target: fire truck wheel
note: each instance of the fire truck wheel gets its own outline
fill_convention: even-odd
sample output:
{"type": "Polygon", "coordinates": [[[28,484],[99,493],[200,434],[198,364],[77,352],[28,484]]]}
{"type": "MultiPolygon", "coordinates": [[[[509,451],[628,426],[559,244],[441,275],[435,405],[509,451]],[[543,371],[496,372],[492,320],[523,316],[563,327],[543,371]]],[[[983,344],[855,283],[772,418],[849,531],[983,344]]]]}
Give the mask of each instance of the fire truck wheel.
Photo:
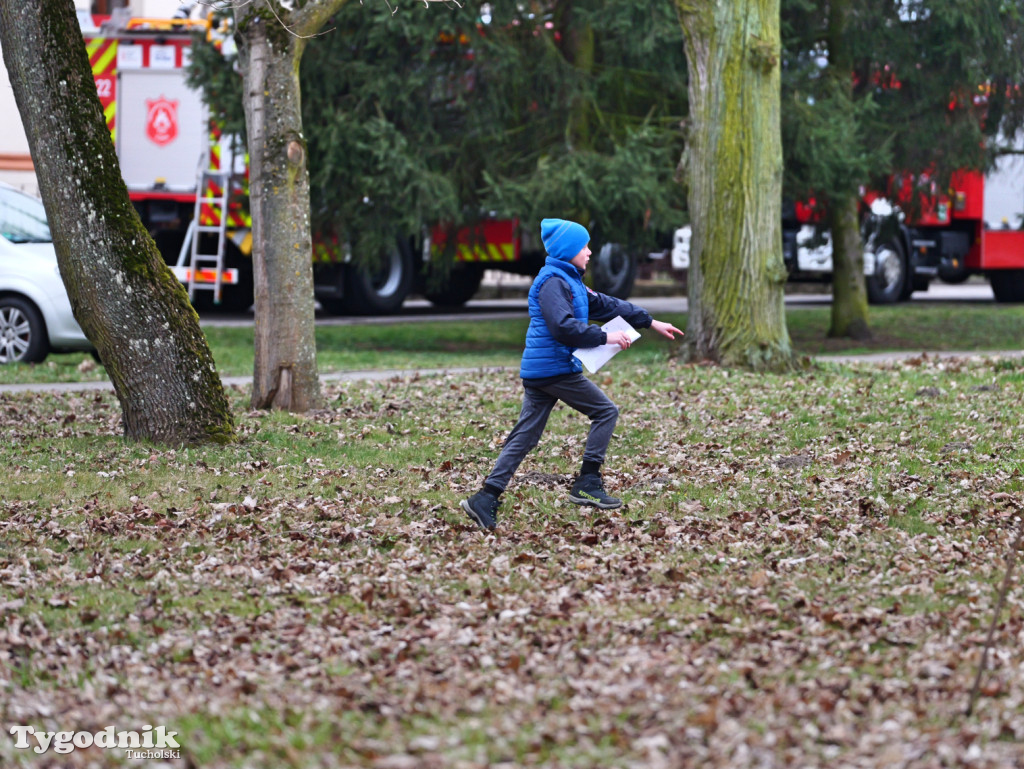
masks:
{"type": "Polygon", "coordinates": [[[632,291],[637,271],[637,260],[627,247],[617,243],[606,243],[597,250],[592,259],[593,275],[593,286],[598,292],[610,295],[620,299],[627,299],[632,291]]]}
{"type": "Polygon", "coordinates": [[[435,290],[427,288],[424,292],[424,296],[435,305],[445,307],[456,307],[461,306],[471,299],[479,288],[484,272],[483,264],[457,264],[453,267],[443,288],[435,290]]]}
{"type": "Polygon", "coordinates": [[[400,240],[390,252],[381,256],[376,267],[364,268],[349,264],[344,271],[344,306],[349,312],[366,315],[381,314],[391,314],[398,311],[411,290],[413,281],[412,253],[407,243],[400,240]]]}
{"type": "Polygon", "coordinates": [[[31,302],[16,296],[0,297],[0,364],[15,362],[36,363],[43,361],[49,352],[49,343],[44,321],[40,313],[31,302]]]}
{"type": "Polygon", "coordinates": [[[998,270],[989,273],[989,278],[996,301],[1002,303],[1017,303],[1024,302],[1024,270],[998,270]]]}
{"type": "Polygon", "coordinates": [[[869,276],[866,282],[869,302],[873,304],[891,304],[906,298],[905,289],[910,286],[906,259],[899,243],[895,241],[887,241],[875,249],[876,262],[874,274],[869,276]]]}

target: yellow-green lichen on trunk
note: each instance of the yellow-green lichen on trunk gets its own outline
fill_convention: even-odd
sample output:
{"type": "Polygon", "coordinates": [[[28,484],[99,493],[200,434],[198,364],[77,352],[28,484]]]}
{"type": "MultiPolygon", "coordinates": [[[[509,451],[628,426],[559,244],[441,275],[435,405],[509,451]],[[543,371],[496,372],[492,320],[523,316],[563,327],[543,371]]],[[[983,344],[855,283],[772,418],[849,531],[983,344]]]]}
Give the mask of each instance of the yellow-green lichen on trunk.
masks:
{"type": "MultiPolygon", "coordinates": [[[[870,339],[869,310],[863,267],[863,243],[860,231],[858,183],[851,179],[848,194],[841,196],[834,195],[826,202],[833,247],[833,299],[829,336],[857,339],[870,339]]],[[[826,38],[830,65],[827,72],[834,88],[845,93],[848,98],[852,96],[853,80],[849,73],[854,70],[853,56],[847,36],[847,18],[852,11],[850,3],[845,0],[835,0],[830,4],[826,38]]]]}
{"type": "Polygon", "coordinates": [[[779,41],[777,0],[745,0],[733,3],[722,0],[698,6],[678,3],[685,35],[690,77],[690,125],[686,167],[693,236],[691,243],[689,338],[695,357],[761,370],[784,369],[793,366],[793,356],[785,323],[783,287],[786,275],[782,258],[781,225],[782,157],[779,118],[779,41]]]}
{"type": "Polygon", "coordinates": [[[833,246],[833,299],[831,311],[831,323],[828,335],[832,337],[859,339],[869,339],[871,335],[868,319],[868,300],[863,275],[862,239],[860,234],[857,198],[851,196],[844,200],[830,200],[828,216],[833,246]]]}

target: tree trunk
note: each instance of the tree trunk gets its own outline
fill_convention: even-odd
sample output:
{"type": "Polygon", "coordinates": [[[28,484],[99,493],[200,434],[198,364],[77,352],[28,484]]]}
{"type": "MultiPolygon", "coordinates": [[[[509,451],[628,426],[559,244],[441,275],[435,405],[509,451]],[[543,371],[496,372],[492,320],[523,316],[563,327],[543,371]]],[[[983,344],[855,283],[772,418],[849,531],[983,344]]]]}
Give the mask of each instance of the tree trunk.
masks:
{"type": "Polygon", "coordinates": [[[126,437],[176,445],[233,440],[234,420],[204,336],[185,292],[169,270],[130,202],[98,98],[72,0],[0,0],[0,42],[25,129],[50,225],[59,267],[76,319],[98,351],[120,401],[126,437]]]}
{"type": "MultiPolygon", "coordinates": [[[[862,339],[870,338],[869,311],[863,265],[863,246],[859,225],[857,189],[851,189],[849,197],[830,201],[829,217],[833,247],[833,301],[829,336],[862,339]]],[[[851,11],[849,0],[833,0],[830,4],[826,40],[829,58],[829,75],[837,87],[852,97],[854,65],[848,39],[847,19],[851,11]]]]}
{"type": "Polygon", "coordinates": [[[688,280],[690,309],[687,333],[694,357],[759,370],[780,370],[792,367],[794,359],[785,320],[783,287],[787,277],[782,254],[781,221],[782,156],[780,131],[779,0],[676,0],[684,33],[689,71],[690,124],[687,150],[683,160],[693,232],[688,280]]]}
{"type": "Polygon", "coordinates": [[[253,225],[253,256],[255,312],[255,356],[252,407],[304,412],[317,407],[321,401],[316,355],[309,189],[305,141],[302,130],[299,78],[299,66],[306,40],[282,26],[293,21],[286,10],[268,0],[255,0],[236,9],[236,35],[244,81],[244,103],[250,159],[250,196],[253,225]]]}
{"type": "MultiPolygon", "coordinates": [[[[557,28],[563,31],[562,51],[566,59],[577,70],[589,77],[593,73],[595,62],[595,38],[593,26],[587,21],[576,22],[574,18],[574,5],[572,1],[559,3],[556,10],[561,14],[555,22],[557,28]]],[[[578,89],[572,98],[566,130],[566,143],[570,151],[588,151],[593,149],[593,139],[591,125],[594,107],[589,94],[578,89]]]]}
{"type": "Polygon", "coordinates": [[[834,200],[829,203],[828,216],[833,248],[833,298],[829,336],[857,339],[867,339],[871,337],[868,321],[868,302],[864,276],[862,240],[859,227],[858,202],[856,196],[843,200],[834,200]]]}

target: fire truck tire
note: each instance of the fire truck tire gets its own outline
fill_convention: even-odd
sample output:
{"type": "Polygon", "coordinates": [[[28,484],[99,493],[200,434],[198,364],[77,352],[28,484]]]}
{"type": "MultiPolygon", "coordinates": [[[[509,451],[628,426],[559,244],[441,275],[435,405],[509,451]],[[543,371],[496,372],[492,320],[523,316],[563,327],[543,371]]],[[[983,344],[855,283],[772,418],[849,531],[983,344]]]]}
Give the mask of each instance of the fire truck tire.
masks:
{"type": "Polygon", "coordinates": [[[1017,303],[1024,302],[1024,270],[1000,270],[989,273],[990,282],[996,301],[1002,303],[1017,303]]]}
{"type": "Polygon", "coordinates": [[[409,244],[399,239],[395,248],[382,255],[376,268],[361,268],[351,264],[344,269],[344,308],[351,313],[364,315],[393,314],[399,310],[412,288],[414,275],[412,254],[409,244]]]}
{"type": "Polygon", "coordinates": [[[16,362],[27,363],[39,363],[45,359],[50,349],[45,323],[42,316],[32,302],[17,296],[0,296],[0,364],[16,362]]]}
{"type": "Polygon", "coordinates": [[[595,252],[592,258],[593,287],[596,291],[626,300],[632,292],[637,272],[637,258],[627,247],[617,243],[608,243],[600,246],[595,252]]]}
{"type": "Polygon", "coordinates": [[[892,304],[907,298],[912,287],[905,256],[902,248],[897,241],[887,241],[876,248],[876,264],[874,274],[867,277],[866,284],[869,302],[873,304],[892,304]]]}
{"type": "Polygon", "coordinates": [[[424,290],[424,296],[434,305],[444,307],[456,307],[464,305],[478,290],[482,280],[484,271],[483,265],[477,264],[455,264],[448,277],[447,283],[443,288],[435,290],[431,289],[424,290]]]}

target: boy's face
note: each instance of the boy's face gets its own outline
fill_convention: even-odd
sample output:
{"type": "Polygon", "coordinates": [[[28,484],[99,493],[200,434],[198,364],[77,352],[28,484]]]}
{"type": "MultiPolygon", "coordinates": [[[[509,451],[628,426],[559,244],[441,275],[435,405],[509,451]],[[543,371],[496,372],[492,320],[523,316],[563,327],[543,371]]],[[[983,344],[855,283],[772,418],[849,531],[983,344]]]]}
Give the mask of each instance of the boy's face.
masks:
{"type": "Polygon", "coordinates": [[[581,249],[579,253],[574,256],[569,262],[576,267],[581,273],[585,272],[587,266],[591,255],[591,252],[588,244],[581,249]]]}

